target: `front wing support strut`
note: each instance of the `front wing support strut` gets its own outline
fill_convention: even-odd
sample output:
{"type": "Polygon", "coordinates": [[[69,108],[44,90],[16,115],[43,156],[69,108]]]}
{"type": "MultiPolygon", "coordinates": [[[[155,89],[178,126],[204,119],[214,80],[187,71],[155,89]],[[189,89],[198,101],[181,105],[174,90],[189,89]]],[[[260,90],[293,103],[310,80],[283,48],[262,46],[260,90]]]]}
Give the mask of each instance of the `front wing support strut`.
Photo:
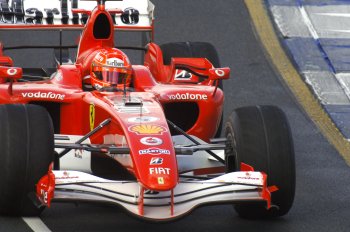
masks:
{"type": "MultiPolygon", "coordinates": [[[[80,139],[74,144],[80,144],[88,138],[94,134],[107,125],[111,122],[111,121],[110,117],[102,122],[95,128],[80,139]]],[[[58,154],[59,159],[69,152],[72,148],[65,148],[63,151],[58,154]]]]}
{"type": "MultiPolygon", "coordinates": [[[[167,121],[171,127],[181,134],[183,135],[192,142],[196,145],[201,145],[201,143],[199,142],[194,138],[189,135],[175,124],[169,120],[167,118],[167,121]]],[[[207,153],[216,159],[220,162],[225,165],[225,160],[220,157],[213,152],[209,150],[206,150],[207,153]]]]}

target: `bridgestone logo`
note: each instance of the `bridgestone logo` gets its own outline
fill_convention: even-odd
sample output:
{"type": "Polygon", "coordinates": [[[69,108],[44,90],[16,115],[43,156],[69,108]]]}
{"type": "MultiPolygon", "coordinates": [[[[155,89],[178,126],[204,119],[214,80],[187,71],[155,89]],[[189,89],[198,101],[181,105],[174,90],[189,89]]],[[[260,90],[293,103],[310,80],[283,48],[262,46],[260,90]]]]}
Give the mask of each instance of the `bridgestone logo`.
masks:
{"type": "Polygon", "coordinates": [[[27,98],[34,98],[51,99],[60,100],[64,100],[65,96],[64,94],[58,94],[50,92],[44,93],[46,92],[38,92],[32,93],[34,92],[30,92],[28,93],[22,93],[22,97],[27,98]]]}
{"type": "Polygon", "coordinates": [[[168,95],[168,98],[171,100],[208,100],[208,96],[205,94],[194,94],[186,93],[182,94],[178,93],[174,95],[168,95]]]}

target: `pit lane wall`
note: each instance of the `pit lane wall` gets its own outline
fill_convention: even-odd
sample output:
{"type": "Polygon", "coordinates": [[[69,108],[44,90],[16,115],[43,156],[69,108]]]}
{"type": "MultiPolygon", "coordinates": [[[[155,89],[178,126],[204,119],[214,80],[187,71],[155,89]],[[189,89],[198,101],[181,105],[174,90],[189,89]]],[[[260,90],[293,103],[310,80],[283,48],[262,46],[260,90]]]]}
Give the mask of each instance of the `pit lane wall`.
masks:
{"type": "Polygon", "coordinates": [[[346,139],[350,140],[350,0],[265,0],[266,6],[269,10],[277,31],[279,31],[286,49],[302,76],[334,123],[346,139]]]}

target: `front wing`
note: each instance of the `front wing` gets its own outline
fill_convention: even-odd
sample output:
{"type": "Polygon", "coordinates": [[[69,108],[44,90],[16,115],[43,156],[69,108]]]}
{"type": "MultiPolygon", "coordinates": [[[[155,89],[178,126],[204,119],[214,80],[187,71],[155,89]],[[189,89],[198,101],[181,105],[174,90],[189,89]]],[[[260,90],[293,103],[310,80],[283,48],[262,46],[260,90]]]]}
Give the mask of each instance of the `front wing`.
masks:
{"type": "Polygon", "coordinates": [[[78,201],[105,203],[121,206],[132,214],[147,220],[161,221],[172,220],[183,216],[189,213],[197,207],[207,204],[239,203],[248,202],[265,202],[268,209],[271,207],[271,197],[270,190],[272,189],[267,187],[267,176],[263,173],[251,171],[236,172],[228,173],[212,179],[202,181],[185,179],[180,181],[176,188],[171,191],[161,192],[153,192],[143,188],[138,182],[128,181],[113,181],[94,176],[86,173],[75,171],[50,171],[49,175],[42,178],[37,185],[37,194],[42,203],[49,206],[51,201],[70,202],[80,202],[78,201]]]}

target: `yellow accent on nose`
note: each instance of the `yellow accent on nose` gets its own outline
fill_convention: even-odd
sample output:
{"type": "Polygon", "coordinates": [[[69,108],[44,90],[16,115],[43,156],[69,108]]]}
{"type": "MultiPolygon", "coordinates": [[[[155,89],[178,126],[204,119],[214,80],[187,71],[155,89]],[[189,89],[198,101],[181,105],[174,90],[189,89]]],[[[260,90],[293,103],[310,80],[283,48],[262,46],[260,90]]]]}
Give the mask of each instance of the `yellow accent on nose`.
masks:
{"type": "Polygon", "coordinates": [[[89,117],[90,121],[89,119],[90,123],[90,130],[93,130],[94,129],[95,121],[95,107],[92,103],[89,108],[90,109],[90,113],[89,117]]]}
{"type": "Polygon", "coordinates": [[[162,127],[154,125],[136,125],[138,126],[133,126],[131,129],[131,131],[136,132],[140,134],[161,134],[159,133],[164,132],[164,129],[162,127]]]}

